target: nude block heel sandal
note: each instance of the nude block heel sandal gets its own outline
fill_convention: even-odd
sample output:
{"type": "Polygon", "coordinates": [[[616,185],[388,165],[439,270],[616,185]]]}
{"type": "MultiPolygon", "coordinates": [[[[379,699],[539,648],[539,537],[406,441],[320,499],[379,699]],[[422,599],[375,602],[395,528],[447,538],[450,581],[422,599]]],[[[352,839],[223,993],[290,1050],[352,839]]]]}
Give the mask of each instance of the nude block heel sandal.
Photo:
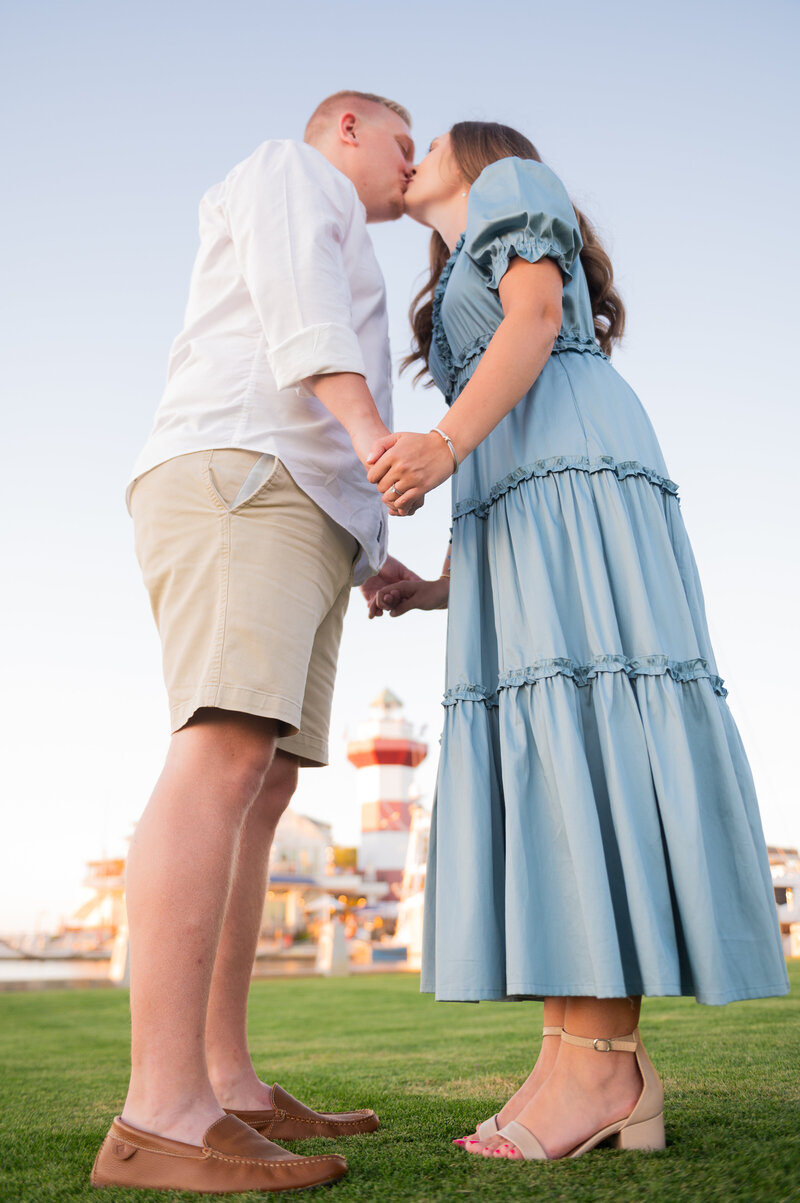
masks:
{"type": "MultiPolygon", "coordinates": [[[[563,1042],[605,1053],[618,1051],[634,1053],[643,1082],[642,1093],[629,1116],[605,1127],[563,1156],[567,1158],[575,1158],[605,1142],[618,1149],[652,1151],[666,1148],[663,1115],[663,1089],[657,1073],[644,1048],[638,1028],[629,1035],[612,1039],[576,1037],[561,1029],[561,1038],[563,1042]]],[[[546,1160],[550,1159],[533,1133],[517,1121],[512,1121],[496,1133],[516,1147],[525,1160],[546,1160]]]]}
{"type": "MultiPolygon", "coordinates": [[[[486,1143],[501,1131],[498,1121],[498,1116],[494,1115],[487,1120],[478,1125],[475,1136],[467,1139],[486,1143]]],[[[557,1025],[545,1025],[543,1028],[543,1037],[550,1036],[560,1036],[562,1031],[561,1027],[557,1025]]]]}
{"type": "Polygon", "coordinates": [[[629,1124],[609,1139],[609,1143],[612,1147],[622,1149],[651,1151],[665,1148],[665,1137],[663,1113],[651,1119],[629,1124]]]}

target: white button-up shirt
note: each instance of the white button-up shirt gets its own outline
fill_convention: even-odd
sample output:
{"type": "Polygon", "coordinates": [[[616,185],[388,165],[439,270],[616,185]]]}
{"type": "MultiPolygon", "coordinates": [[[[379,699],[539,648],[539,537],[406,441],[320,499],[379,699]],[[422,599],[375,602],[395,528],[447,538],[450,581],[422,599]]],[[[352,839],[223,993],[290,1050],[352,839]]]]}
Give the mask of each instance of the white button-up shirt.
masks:
{"type": "Polygon", "coordinates": [[[273,140],[266,142],[205,195],[200,206],[200,247],[192,274],[184,327],[171,348],[167,383],[151,434],[134,467],[132,481],[164,461],[185,453],[222,448],[243,448],[277,456],[309,497],[358,540],[361,550],[355,569],[356,584],[379,567],[386,555],[386,510],[356,455],[345,429],[300,381],[316,374],[351,372],[364,375],[383,421],[392,429],[391,370],[384,282],[366,226],[366,212],[351,181],[315,149],[303,143],[273,140]]]}

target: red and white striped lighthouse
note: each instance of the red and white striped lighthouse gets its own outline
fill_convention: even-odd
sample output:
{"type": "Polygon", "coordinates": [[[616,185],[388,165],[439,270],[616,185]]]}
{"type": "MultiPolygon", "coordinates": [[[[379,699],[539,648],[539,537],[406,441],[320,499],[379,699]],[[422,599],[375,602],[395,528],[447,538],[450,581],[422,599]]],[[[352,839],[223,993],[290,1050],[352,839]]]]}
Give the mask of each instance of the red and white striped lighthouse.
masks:
{"type": "Polygon", "coordinates": [[[361,807],[361,825],[362,837],[359,858],[360,869],[387,883],[387,893],[396,894],[390,887],[401,882],[405,863],[411,819],[411,808],[417,794],[414,784],[414,771],[427,755],[428,746],[414,737],[414,728],[404,719],[400,700],[386,688],[371,704],[369,717],[358,726],[356,739],[347,744],[348,759],[357,767],[357,794],[361,807]]]}

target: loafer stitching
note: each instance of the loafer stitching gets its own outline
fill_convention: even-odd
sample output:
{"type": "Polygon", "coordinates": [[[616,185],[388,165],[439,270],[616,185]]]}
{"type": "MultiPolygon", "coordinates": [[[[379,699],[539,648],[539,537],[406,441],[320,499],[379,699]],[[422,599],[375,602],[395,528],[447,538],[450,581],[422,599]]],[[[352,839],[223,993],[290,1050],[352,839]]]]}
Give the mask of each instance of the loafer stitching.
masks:
{"type": "Polygon", "coordinates": [[[329,1156],[320,1156],[304,1158],[293,1157],[289,1159],[273,1160],[266,1160],[258,1158],[246,1158],[226,1155],[207,1147],[202,1148],[203,1157],[195,1158],[182,1154],[173,1153],[168,1150],[155,1149],[129,1140],[127,1142],[142,1151],[160,1156],[168,1156],[181,1160],[196,1162],[215,1160],[223,1161],[233,1164],[264,1166],[293,1166],[297,1167],[322,1162],[327,1162],[333,1159],[329,1156]]]}
{"type": "Polygon", "coordinates": [[[286,1113],[283,1118],[296,1122],[310,1124],[329,1124],[342,1127],[353,1126],[362,1122],[366,1119],[371,1118],[371,1113],[365,1113],[360,1119],[344,1121],[321,1118],[309,1118],[293,1115],[286,1113]]]}
{"type": "MultiPolygon", "coordinates": [[[[272,1124],[286,1120],[291,1120],[304,1123],[323,1123],[336,1124],[342,1126],[351,1126],[374,1117],[375,1113],[370,1109],[362,1109],[352,1113],[359,1118],[352,1120],[339,1120],[319,1114],[310,1118],[284,1110],[264,1111],[261,1118],[256,1121],[243,1121],[263,1125],[272,1124]]],[[[239,1118],[243,1115],[248,1114],[247,1110],[230,1109],[227,1114],[232,1114],[239,1118]]]]}
{"type": "Polygon", "coordinates": [[[339,1167],[340,1163],[338,1160],[334,1161],[335,1156],[319,1156],[313,1157],[284,1159],[276,1161],[268,1161],[260,1159],[250,1159],[226,1156],[210,1149],[212,1158],[232,1164],[262,1166],[300,1167],[320,1163],[332,1163],[339,1167]]]}

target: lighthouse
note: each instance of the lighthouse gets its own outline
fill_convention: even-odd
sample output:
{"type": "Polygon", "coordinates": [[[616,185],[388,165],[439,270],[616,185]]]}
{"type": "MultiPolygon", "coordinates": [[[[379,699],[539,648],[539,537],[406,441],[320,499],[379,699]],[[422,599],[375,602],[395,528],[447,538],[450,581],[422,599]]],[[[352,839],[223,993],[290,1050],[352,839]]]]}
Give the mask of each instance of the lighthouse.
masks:
{"type": "Polygon", "coordinates": [[[428,745],[416,738],[414,728],[404,717],[401,701],[387,688],[371,703],[369,717],[358,726],[356,736],[347,746],[348,759],[357,769],[357,795],[361,808],[361,840],[359,868],[387,884],[387,896],[397,897],[405,866],[412,820],[412,807],[417,796],[414,780],[415,769],[427,757],[428,745]]]}

